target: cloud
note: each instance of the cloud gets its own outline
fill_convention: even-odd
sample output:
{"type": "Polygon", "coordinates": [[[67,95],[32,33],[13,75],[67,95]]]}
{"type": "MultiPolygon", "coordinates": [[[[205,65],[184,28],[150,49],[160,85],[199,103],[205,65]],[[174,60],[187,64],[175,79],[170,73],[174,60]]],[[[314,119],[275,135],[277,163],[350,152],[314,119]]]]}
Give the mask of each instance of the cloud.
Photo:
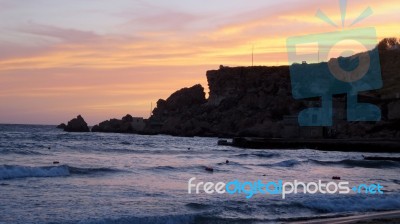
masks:
{"type": "Polygon", "coordinates": [[[19,32],[31,34],[46,37],[54,38],[62,41],[76,43],[81,43],[90,42],[98,40],[100,36],[91,31],[83,31],[75,29],[57,27],[48,25],[38,24],[33,22],[29,22],[29,23],[17,29],[19,32]]]}
{"type": "MultiPolygon", "coordinates": [[[[15,23],[12,32],[3,32],[0,37],[0,104],[8,106],[0,108],[0,122],[17,122],[19,118],[28,121],[46,121],[41,116],[48,118],[47,123],[65,121],[79,113],[88,115],[89,122],[93,124],[110,117],[121,116],[129,112],[135,115],[148,116],[150,102],[155,102],[160,98],[165,98],[177,89],[199,83],[206,87],[205,70],[218,68],[220,64],[231,66],[251,64],[251,49],[254,44],[254,57],[256,65],[274,65],[287,63],[286,46],[286,37],[293,36],[334,31],[332,27],[314,17],[316,11],[319,7],[336,22],[340,22],[338,1],[319,0],[305,1],[283,0],[272,5],[247,11],[239,10],[195,10],[186,12],[174,4],[169,8],[152,5],[146,1],[135,1],[131,8],[120,9],[120,13],[111,15],[118,18],[114,29],[107,29],[110,33],[82,27],[66,20],[62,23],[50,25],[32,22],[15,23]]],[[[383,2],[354,0],[349,2],[348,22],[354,20],[365,7],[370,6],[376,13],[359,25],[376,27],[380,38],[388,36],[397,35],[400,5],[393,0],[383,2]]],[[[105,19],[110,17],[107,10],[105,19]]],[[[96,16],[102,16],[100,10],[96,16]]]]}
{"type": "Polygon", "coordinates": [[[118,13],[112,14],[117,17],[126,20],[115,27],[124,33],[131,32],[137,33],[160,32],[168,31],[171,32],[182,32],[185,30],[191,30],[194,24],[198,23],[206,19],[203,14],[191,12],[181,9],[178,7],[157,5],[156,3],[152,3],[148,1],[140,1],[136,0],[132,7],[125,9],[118,13]]]}
{"type": "Polygon", "coordinates": [[[191,24],[197,21],[202,19],[202,17],[187,13],[167,10],[169,11],[158,12],[152,15],[146,15],[132,19],[126,23],[121,25],[121,27],[129,28],[134,27],[139,27],[143,30],[154,30],[158,31],[167,30],[172,30],[176,31],[184,29],[189,28],[191,24]]]}

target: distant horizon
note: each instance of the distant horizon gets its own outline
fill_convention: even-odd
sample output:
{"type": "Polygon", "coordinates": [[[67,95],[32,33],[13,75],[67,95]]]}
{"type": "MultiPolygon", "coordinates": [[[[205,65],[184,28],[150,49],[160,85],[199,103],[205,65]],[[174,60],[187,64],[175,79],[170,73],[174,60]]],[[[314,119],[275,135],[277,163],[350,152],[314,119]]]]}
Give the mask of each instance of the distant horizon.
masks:
{"type": "MultiPolygon", "coordinates": [[[[114,118],[119,119],[128,114],[132,115],[134,117],[141,117],[144,119],[149,119],[151,115],[150,114],[150,109],[148,115],[149,116],[136,116],[135,114],[125,113],[125,114],[118,117],[117,116],[106,118],[103,119],[97,122],[96,120],[93,124],[87,121],[91,118],[87,119],[85,115],[79,114],[76,115],[69,118],[68,117],[66,121],[61,121],[57,123],[8,123],[0,122],[0,125],[29,125],[48,126],[57,126],[63,123],[66,124],[72,119],[78,117],[76,116],[81,115],[85,120],[88,124],[89,127],[92,127],[98,124],[103,121],[107,120],[114,119],[114,118]]],[[[285,66],[291,66],[288,64],[284,64],[280,65],[247,65],[227,66],[223,65],[221,66],[234,68],[237,67],[271,67],[278,66],[276,67],[285,66]]],[[[171,92],[168,96],[169,96],[180,89],[190,87],[200,83],[193,83],[192,85],[179,87],[179,88],[171,92]]],[[[208,88],[208,85],[204,86],[202,85],[205,90],[206,98],[207,100],[209,96],[208,88]]],[[[153,110],[156,106],[156,103],[151,102],[152,108],[153,110]]],[[[320,61],[318,62],[313,62],[309,64],[316,63],[323,63],[327,61],[320,61]]],[[[216,69],[208,69],[211,70],[220,69],[218,68],[214,68],[216,69]]],[[[355,52],[355,54],[362,53],[360,52],[355,52]]],[[[205,70],[204,75],[204,77],[206,72],[205,70]]],[[[167,96],[166,98],[163,99],[167,99],[167,96]]]]}
{"type": "MultiPolygon", "coordinates": [[[[22,2],[3,0],[0,4],[0,49],[0,123],[55,125],[67,122],[81,113],[86,122],[92,126],[110,118],[120,118],[127,114],[147,118],[150,113],[150,103],[155,107],[158,99],[164,99],[177,90],[200,83],[208,93],[208,89],[205,71],[218,68],[220,64],[233,67],[238,66],[252,66],[252,55],[254,55],[254,66],[265,66],[288,65],[286,42],[287,37],[338,31],[342,28],[336,28],[315,17],[317,11],[321,10],[336,24],[341,24],[339,1],[323,1],[309,0],[301,2],[293,0],[284,0],[278,3],[256,0],[249,3],[243,0],[228,1],[224,0],[207,4],[202,1],[187,2],[175,0],[167,2],[158,0],[150,1],[137,0],[133,1],[120,0],[112,2],[100,1],[93,3],[73,0],[62,4],[47,0],[39,2],[22,2]]],[[[376,27],[378,41],[386,37],[398,37],[400,4],[393,0],[382,2],[373,1],[349,0],[344,26],[348,27],[369,6],[374,14],[350,28],[376,27]]]]}

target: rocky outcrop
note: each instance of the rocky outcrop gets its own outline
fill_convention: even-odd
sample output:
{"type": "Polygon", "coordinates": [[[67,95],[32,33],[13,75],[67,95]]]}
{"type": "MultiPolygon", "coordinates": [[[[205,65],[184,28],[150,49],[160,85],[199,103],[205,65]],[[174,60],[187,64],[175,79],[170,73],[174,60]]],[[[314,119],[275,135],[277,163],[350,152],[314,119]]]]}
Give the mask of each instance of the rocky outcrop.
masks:
{"type": "Polygon", "coordinates": [[[64,131],[71,132],[88,132],[90,131],[88,126],[87,124],[81,115],[78,115],[77,118],[70,120],[64,129],[64,131]]]}
{"type": "Polygon", "coordinates": [[[204,89],[201,85],[197,84],[192,87],[188,88],[184,88],[173,93],[167,100],[160,99],[157,103],[157,107],[154,109],[153,114],[155,116],[161,116],[169,114],[167,113],[176,114],[180,114],[185,112],[185,110],[204,104],[206,101],[204,89]]]}
{"type": "Polygon", "coordinates": [[[64,129],[66,128],[64,127],[68,126],[64,123],[62,123],[55,128],[64,129]]]}
{"type": "Polygon", "coordinates": [[[281,124],[274,122],[300,107],[301,103],[296,102],[290,95],[289,81],[289,71],[287,66],[275,67],[263,67],[239,67],[235,68],[223,67],[218,70],[207,71],[207,78],[210,92],[208,101],[204,97],[204,91],[202,87],[198,85],[180,90],[173,94],[166,100],[159,100],[150,120],[148,130],[158,133],[192,136],[192,135],[209,136],[235,136],[243,134],[253,136],[263,136],[278,137],[275,130],[281,129],[281,124]],[[193,99],[192,95],[199,96],[193,99]]]}
{"type": "Polygon", "coordinates": [[[398,71],[400,67],[400,51],[380,52],[381,66],[382,70],[383,88],[378,90],[359,93],[360,102],[372,103],[380,107],[382,112],[382,120],[378,122],[350,122],[346,120],[346,95],[337,95],[334,99],[334,125],[330,127],[299,127],[297,120],[298,113],[305,108],[320,105],[319,98],[300,100],[295,100],[292,95],[290,75],[288,66],[270,67],[261,66],[249,67],[237,67],[233,68],[221,66],[218,70],[207,71],[207,79],[209,87],[209,99],[204,99],[204,89],[199,85],[177,91],[166,100],[159,100],[145,129],[145,133],[157,133],[186,136],[240,136],[298,138],[380,138],[390,139],[398,138],[400,131],[399,125],[394,124],[399,122],[400,113],[398,97],[400,92],[400,77],[398,71]]]}
{"type": "MultiPolygon", "coordinates": [[[[319,97],[302,100],[295,100],[292,95],[290,75],[288,66],[268,67],[264,66],[238,67],[233,68],[221,66],[218,70],[207,71],[207,78],[209,89],[209,99],[205,98],[204,88],[198,84],[188,88],[184,88],[175,92],[165,100],[159,99],[150,119],[146,120],[128,115],[120,119],[113,119],[105,121],[93,127],[92,132],[142,133],[147,134],[164,134],[184,136],[222,136],[226,137],[241,136],[273,138],[347,138],[358,139],[362,138],[399,139],[400,133],[400,77],[399,73],[400,65],[400,50],[379,50],[383,84],[383,89],[359,93],[359,102],[372,103],[381,108],[382,114],[382,120],[378,122],[348,122],[346,116],[346,94],[335,95],[333,100],[334,116],[334,125],[330,127],[302,127],[298,125],[297,117],[303,109],[311,107],[319,107],[321,103],[319,97]]],[[[311,66],[305,64],[301,66],[311,66]]]]}
{"type": "Polygon", "coordinates": [[[209,124],[201,121],[197,117],[202,110],[202,106],[206,104],[204,88],[199,84],[188,88],[184,88],[173,93],[168,99],[164,100],[160,99],[157,103],[157,107],[153,110],[153,114],[146,127],[145,132],[150,134],[161,133],[176,135],[181,135],[190,136],[194,135],[205,134],[205,129],[209,124]]]}
{"type": "Polygon", "coordinates": [[[97,125],[93,126],[92,130],[90,131],[94,132],[98,132],[119,133],[140,133],[144,127],[144,120],[141,118],[134,118],[130,115],[128,114],[121,119],[112,119],[104,121],[97,125]]]}

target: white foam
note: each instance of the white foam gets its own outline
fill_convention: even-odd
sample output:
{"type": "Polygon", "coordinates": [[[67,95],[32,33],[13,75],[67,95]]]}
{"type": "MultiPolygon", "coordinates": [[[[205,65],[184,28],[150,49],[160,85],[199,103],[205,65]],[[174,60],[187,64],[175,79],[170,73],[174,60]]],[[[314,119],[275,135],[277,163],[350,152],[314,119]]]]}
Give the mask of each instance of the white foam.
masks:
{"type": "Polygon", "coordinates": [[[69,166],[63,165],[59,166],[37,167],[24,166],[14,165],[3,165],[1,166],[0,167],[0,180],[3,179],[25,178],[28,177],[52,177],[65,176],[69,176],[70,174],[68,167],[69,166]]]}

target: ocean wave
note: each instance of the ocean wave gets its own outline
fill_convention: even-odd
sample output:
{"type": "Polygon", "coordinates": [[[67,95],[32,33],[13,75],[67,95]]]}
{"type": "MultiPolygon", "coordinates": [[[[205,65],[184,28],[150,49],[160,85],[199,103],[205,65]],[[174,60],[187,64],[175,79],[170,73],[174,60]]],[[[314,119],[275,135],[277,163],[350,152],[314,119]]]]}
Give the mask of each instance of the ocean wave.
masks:
{"type": "Polygon", "coordinates": [[[85,174],[102,173],[106,173],[110,172],[111,173],[118,172],[122,172],[122,170],[115,169],[111,168],[102,167],[98,168],[80,168],[76,167],[68,166],[68,168],[71,174],[85,174]]]}
{"type": "Polygon", "coordinates": [[[355,160],[349,159],[334,161],[326,161],[310,159],[306,160],[301,160],[292,159],[288,160],[285,160],[280,162],[265,164],[261,164],[258,166],[277,167],[292,167],[304,164],[308,164],[310,163],[315,165],[326,166],[339,166],[347,168],[361,167],[362,168],[399,168],[400,166],[400,162],[396,161],[385,161],[363,160],[355,160]]]}
{"type": "Polygon", "coordinates": [[[158,166],[149,168],[151,170],[157,170],[170,171],[178,169],[177,167],[169,166],[158,166]]]}
{"type": "Polygon", "coordinates": [[[278,157],[281,155],[277,153],[263,152],[255,152],[253,153],[243,153],[235,155],[233,156],[240,157],[252,157],[269,158],[278,157]]]}
{"type": "Polygon", "coordinates": [[[384,161],[364,160],[357,160],[345,159],[347,160],[333,161],[327,161],[313,160],[309,160],[310,162],[318,165],[335,166],[343,166],[349,168],[357,167],[370,168],[389,168],[400,167],[400,162],[392,161],[384,161]]]}
{"type": "Polygon", "coordinates": [[[0,154],[11,154],[28,155],[34,156],[37,155],[48,155],[45,153],[43,153],[27,149],[1,149],[0,152],[0,154]]]}
{"type": "Polygon", "coordinates": [[[123,141],[121,142],[120,143],[120,144],[125,145],[132,145],[132,143],[127,141],[123,141]]]}
{"type": "MultiPolygon", "coordinates": [[[[292,221],[308,220],[311,218],[327,218],[334,214],[333,216],[351,214],[362,212],[370,212],[394,210],[400,209],[400,194],[385,194],[383,195],[323,195],[319,194],[313,195],[293,195],[287,200],[270,200],[267,202],[263,199],[252,201],[248,203],[241,201],[230,201],[230,203],[219,205],[217,215],[220,216],[226,214],[241,214],[240,223],[245,222],[246,218],[257,217],[258,213],[260,220],[253,220],[253,222],[258,223],[271,222],[276,223],[292,221]],[[261,214],[268,214],[267,218],[261,214]],[[287,214],[286,211],[288,211],[293,214],[287,214]]],[[[200,210],[204,207],[204,203],[199,205],[195,204],[190,207],[200,210]]],[[[208,220],[215,220],[216,216],[212,215],[208,220]]],[[[216,211],[215,206],[211,206],[210,210],[216,211]]]]}
{"type": "Polygon", "coordinates": [[[170,215],[160,216],[138,217],[132,217],[110,218],[104,218],[100,220],[96,219],[92,219],[82,220],[76,223],[83,224],[96,224],[100,223],[105,224],[124,224],[139,223],[148,224],[146,223],[153,224],[166,224],[164,223],[170,224],[168,223],[178,224],[195,223],[195,219],[196,217],[195,215],[187,214],[184,214],[180,215],[170,215]]]}
{"type": "Polygon", "coordinates": [[[393,183],[400,185],[400,180],[395,179],[391,180],[393,181],[393,183]]]}
{"type": "Polygon", "coordinates": [[[107,168],[82,168],[74,167],[66,165],[54,166],[50,166],[32,167],[28,166],[10,165],[0,165],[0,180],[13,179],[19,178],[38,177],[62,177],[69,176],[73,174],[89,174],[101,172],[118,172],[119,170],[107,168]]]}
{"type": "Polygon", "coordinates": [[[305,161],[300,161],[292,159],[290,160],[285,160],[280,162],[269,164],[262,164],[259,166],[275,167],[293,167],[299,165],[305,161]]]}
{"type": "Polygon", "coordinates": [[[186,166],[180,166],[176,167],[172,166],[156,166],[147,168],[147,170],[160,171],[158,172],[171,171],[176,171],[187,172],[189,170],[204,170],[205,166],[201,165],[190,165],[186,166]]]}
{"type": "Polygon", "coordinates": [[[146,217],[132,217],[110,218],[105,218],[101,220],[97,220],[93,219],[84,220],[77,222],[80,224],[128,224],[135,223],[148,224],[187,224],[191,223],[193,224],[216,223],[222,224],[235,223],[263,223],[267,222],[271,223],[273,220],[268,219],[256,218],[225,217],[221,217],[213,215],[203,214],[186,214],[170,215],[166,215],[146,217]]]}
{"type": "Polygon", "coordinates": [[[311,209],[317,212],[323,213],[342,212],[363,212],[374,211],[395,210],[400,209],[400,195],[387,194],[386,195],[370,196],[349,196],[347,195],[343,197],[321,197],[317,199],[311,200],[307,200],[302,203],[304,207],[311,209]]]}
{"type": "Polygon", "coordinates": [[[12,165],[4,165],[0,166],[0,180],[5,179],[25,178],[28,177],[52,177],[69,176],[70,174],[70,170],[69,172],[68,166],[64,165],[60,166],[56,166],[34,167],[24,166],[12,165]]]}
{"type": "Polygon", "coordinates": [[[197,203],[191,202],[193,203],[188,203],[184,206],[186,206],[191,209],[196,210],[202,210],[210,208],[211,206],[207,204],[197,203]]]}

